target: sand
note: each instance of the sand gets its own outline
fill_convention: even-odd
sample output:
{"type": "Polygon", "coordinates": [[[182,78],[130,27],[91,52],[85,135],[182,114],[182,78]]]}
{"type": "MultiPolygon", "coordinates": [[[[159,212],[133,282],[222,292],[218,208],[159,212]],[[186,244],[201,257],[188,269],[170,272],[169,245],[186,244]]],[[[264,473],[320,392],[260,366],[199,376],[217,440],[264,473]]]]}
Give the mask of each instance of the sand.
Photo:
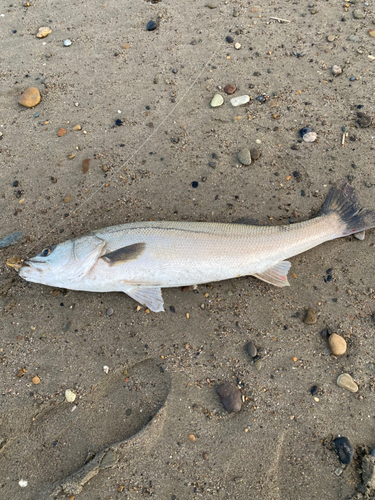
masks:
{"type": "Polygon", "coordinates": [[[332,183],[349,177],[363,206],[374,209],[374,126],[359,127],[357,111],[373,117],[374,45],[368,31],[373,28],[373,4],[325,2],[312,4],[293,2],[217,2],[213,10],[202,1],[84,2],[31,0],[28,8],[19,3],[1,5],[0,120],[1,141],[0,239],[21,230],[24,238],[12,247],[0,250],[0,329],[0,497],[6,499],[134,499],[150,497],[163,500],[208,499],[325,500],[372,497],[362,489],[361,458],[375,446],[374,405],[374,231],[367,232],[364,242],[350,237],[327,243],[291,260],[290,289],[278,289],[251,277],[198,286],[197,290],[164,289],[165,313],[148,313],[125,295],[65,291],[26,282],[4,263],[12,256],[26,257],[38,253],[42,248],[98,227],[143,220],[231,221],[248,217],[273,226],[316,216],[332,183]],[[215,391],[222,382],[236,382],[245,398],[240,413],[227,414],[215,391]],[[320,332],[324,327],[345,337],[348,347],[346,355],[334,358],[320,332]],[[331,445],[333,438],[347,436],[355,450],[353,463],[343,467],[331,445]],[[34,109],[17,104],[21,93],[29,87],[38,87],[42,100],[34,109]],[[238,151],[257,146],[263,155],[249,166],[238,164],[238,151]],[[245,350],[249,339],[264,349],[259,372],[245,350]],[[352,394],[335,383],[339,374],[349,372],[360,388],[352,394]],[[308,125],[317,135],[317,142],[303,143],[297,132],[308,125]],[[313,325],[303,324],[304,310],[309,307],[316,309],[319,321],[313,325]],[[247,106],[234,108],[229,99],[248,94],[252,98],[247,106]],[[224,105],[214,109],[209,105],[216,92],[224,96],[224,105]],[[40,26],[53,30],[46,38],[36,38],[40,26]],[[78,395],[73,403],[64,401],[67,388],[78,395]],[[230,97],[222,91],[228,83],[238,88],[230,97]],[[160,24],[154,32],[145,30],[150,19],[160,24]],[[343,74],[332,77],[332,65],[341,66],[343,74]],[[242,46],[239,50],[225,40],[227,34],[242,46]],[[354,8],[367,13],[361,20],[353,17],[354,8]],[[342,126],[349,132],[342,148],[342,126]],[[287,24],[269,19],[273,16],[291,21],[287,24]],[[328,268],[333,268],[331,282],[325,280],[328,268]],[[360,37],[360,42],[348,40],[349,35],[360,37]],[[255,99],[265,93],[263,105],[255,99]],[[319,386],[314,397],[309,389],[319,386]]]}

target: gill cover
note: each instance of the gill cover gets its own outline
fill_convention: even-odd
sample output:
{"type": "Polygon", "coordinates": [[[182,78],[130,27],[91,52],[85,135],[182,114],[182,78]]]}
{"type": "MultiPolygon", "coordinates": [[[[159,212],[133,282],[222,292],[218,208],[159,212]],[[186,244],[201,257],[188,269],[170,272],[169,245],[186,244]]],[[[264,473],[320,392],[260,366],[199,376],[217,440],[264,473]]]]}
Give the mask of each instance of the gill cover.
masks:
{"type": "Polygon", "coordinates": [[[74,261],[70,269],[69,268],[63,278],[73,281],[78,281],[86,275],[96,263],[107,243],[102,239],[96,236],[88,235],[88,236],[77,238],[79,239],[73,241],[73,255],[74,261]]]}

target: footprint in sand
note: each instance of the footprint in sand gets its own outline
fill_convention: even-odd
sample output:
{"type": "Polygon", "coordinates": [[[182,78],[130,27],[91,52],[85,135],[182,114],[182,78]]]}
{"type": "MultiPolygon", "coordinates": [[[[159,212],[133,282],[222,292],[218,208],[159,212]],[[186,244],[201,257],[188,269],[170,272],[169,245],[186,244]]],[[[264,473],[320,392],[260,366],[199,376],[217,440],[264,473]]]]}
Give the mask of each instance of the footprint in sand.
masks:
{"type": "Polygon", "coordinates": [[[14,411],[9,415],[3,415],[0,431],[0,487],[4,498],[35,499],[54,498],[57,493],[77,494],[88,480],[104,468],[116,463],[120,452],[128,443],[146,445],[152,440],[153,432],[148,429],[156,428],[159,424],[148,426],[164,405],[170,389],[170,378],[168,374],[161,371],[156,360],[150,359],[134,365],[128,372],[126,381],[122,370],[105,377],[91,392],[79,400],[73,412],[74,405],[65,402],[52,405],[35,415],[30,414],[24,423],[16,422],[17,416],[14,411]],[[18,483],[21,478],[28,481],[28,488],[21,489],[18,483]]]}

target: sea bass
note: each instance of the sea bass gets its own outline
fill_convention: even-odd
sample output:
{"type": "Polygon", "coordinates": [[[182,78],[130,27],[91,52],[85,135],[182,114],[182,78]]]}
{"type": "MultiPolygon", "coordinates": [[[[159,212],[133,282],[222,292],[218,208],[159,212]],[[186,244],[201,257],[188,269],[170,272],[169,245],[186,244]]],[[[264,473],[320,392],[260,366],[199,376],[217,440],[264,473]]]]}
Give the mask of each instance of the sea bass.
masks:
{"type": "Polygon", "coordinates": [[[259,226],[234,223],[184,222],[152,221],[124,224],[96,230],[84,235],[44,249],[36,256],[26,261],[18,274],[27,281],[74,290],[97,292],[122,291],[154,312],[164,311],[161,288],[193,285],[251,275],[279,287],[289,286],[287,275],[291,265],[286,259],[306,251],[324,242],[356,233],[375,227],[375,212],[361,208],[357,202],[353,188],[346,183],[332,187],[319,215],[311,220],[286,226],[259,226]]]}

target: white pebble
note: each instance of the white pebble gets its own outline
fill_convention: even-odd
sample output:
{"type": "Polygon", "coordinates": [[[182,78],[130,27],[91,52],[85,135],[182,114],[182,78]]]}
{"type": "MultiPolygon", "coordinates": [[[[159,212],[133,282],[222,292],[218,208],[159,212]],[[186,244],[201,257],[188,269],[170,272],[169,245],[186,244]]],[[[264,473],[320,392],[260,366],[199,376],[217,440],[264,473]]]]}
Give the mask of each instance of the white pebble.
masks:
{"type": "Polygon", "coordinates": [[[261,140],[257,139],[256,140],[255,142],[258,144],[261,144],[261,140]]]}
{"type": "Polygon", "coordinates": [[[68,403],[69,402],[74,402],[76,398],[76,394],[72,391],[69,389],[68,388],[65,392],[65,397],[68,403]]]}
{"type": "Polygon", "coordinates": [[[308,132],[307,134],[303,135],[303,140],[306,142],[315,142],[317,138],[317,136],[316,132],[308,132]]]}
{"type": "Polygon", "coordinates": [[[232,106],[236,107],[244,105],[248,103],[250,99],[251,98],[247,95],[242,95],[244,96],[240,96],[232,98],[230,101],[232,105],[232,106]]]}
{"type": "Polygon", "coordinates": [[[22,488],[27,486],[28,482],[26,480],[22,480],[22,478],[19,482],[19,486],[22,487],[22,488]]]}
{"type": "Polygon", "coordinates": [[[217,107],[221,106],[224,102],[224,100],[221,94],[215,94],[210,103],[210,106],[213,107],[217,107]]]}
{"type": "Polygon", "coordinates": [[[236,42],[234,46],[236,50],[239,50],[241,48],[241,44],[238,42],[236,42]]]}
{"type": "Polygon", "coordinates": [[[70,46],[72,44],[71,40],[67,39],[65,41],[64,39],[63,45],[66,47],[70,46]]]}
{"type": "Polygon", "coordinates": [[[105,365],[104,367],[103,365],[103,369],[106,374],[110,373],[109,372],[109,367],[105,365]]]}
{"type": "Polygon", "coordinates": [[[354,235],[355,238],[362,241],[365,239],[365,231],[360,231],[362,232],[359,232],[355,234],[354,235]]]}

